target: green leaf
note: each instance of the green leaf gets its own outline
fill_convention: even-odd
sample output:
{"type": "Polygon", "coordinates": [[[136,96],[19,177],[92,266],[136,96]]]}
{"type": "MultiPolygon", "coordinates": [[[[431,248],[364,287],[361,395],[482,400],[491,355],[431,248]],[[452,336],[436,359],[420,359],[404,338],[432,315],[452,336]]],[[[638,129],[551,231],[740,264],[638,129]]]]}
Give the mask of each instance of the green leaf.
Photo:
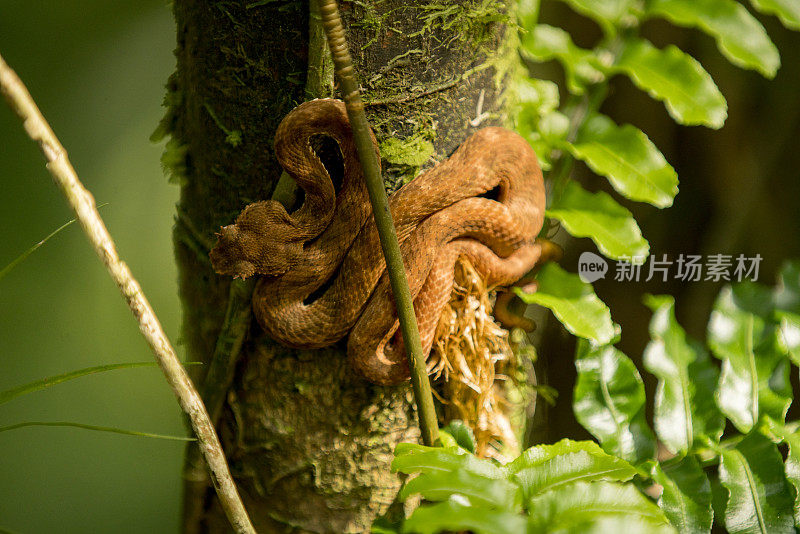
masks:
{"type": "Polygon", "coordinates": [[[648,14],[662,17],[679,26],[695,27],[714,37],[720,50],[732,63],[741,67],[756,70],[766,77],[773,79],[780,65],[780,57],[777,49],[770,39],[765,29],[748,11],[744,6],[733,0],[650,0],[648,14]]]}
{"type": "Polygon", "coordinates": [[[721,527],[724,523],[724,518],[726,514],[726,509],[729,493],[727,489],[722,484],[717,473],[711,473],[709,477],[711,485],[712,495],[712,506],[717,525],[721,527]]]}
{"type": "Polygon", "coordinates": [[[12,270],[51,238],[69,226],[77,220],[72,218],[71,220],[62,225],[23,253],[3,268],[0,272],[0,281],[12,270]]]}
{"type": "Polygon", "coordinates": [[[607,454],[598,447],[596,451],[591,453],[585,450],[570,452],[561,452],[533,466],[520,469],[515,472],[511,478],[523,488],[523,498],[527,500],[537,495],[578,481],[589,482],[603,480],[618,481],[623,482],[632,479],[636,473],[636,469],[628,463],[621,459],[607,454]]]}
{"type": "Polygon", "coordinates": [[[662,522],[654,524],[652,520],[635,515],[608,512],[604,510],[596,514],[583,514],[571,519],[564,527],[556,531],[551,530],[541,525],[537,525],[529,530],[527,534],[534,533],[549,534],[553,533],[598,534],[619,533],[630,534],[655,534],[676,533],[675,529],[671,526],[662,522]]]}
{"type": "Polygon", "coordinates": [[[744,283],[722,289],[714,305],[708,327],[708,344],[715,356],[722,361],[722,371],[716,397],[719,407],[742,433],[750,432],[762,413],[782,422],[791,400],[791,390],[788,374],[788,366],[779,340],[776,326],[768,320],[772,315],[772,296],[769,290],[752,283],[744,283]]]}
{"type": "Polygon", "coordinates": [[[440,433],[439,442],[436,446],[441,447],[447,450],[452,449],[458,450],[460,447],[453,436],[447,433],[440,433]]]}
{"type": "Polygon", "coordinates": [[[788,261],[782,265],[778,278],[778,282],[773,295],[775,308],[779,310],[785,311],[800,315],[800,261],[788,261]]]}
{"type": "Polygon", "coordinates": [[[575,363],[578,373],[577,381],[574,390],[573,407],[576,418],[583,427],[599,440],[605,451],[633,463],[638,464],[655,456],[655,440],[645,420],[645,394],[643,382],[633,362],[624,354],[612,346],[592,347],[586,342],[580,340],[575,363]]]}
{"type": "Polygon", "coordinates": [[[402,472],[407,474],[418,473],[452,473],[460,470],[475,474],[485,478],[494,479],[501,479],[506,477],[505,471],[490,461],[478,458],[462,449],[445,449],[438,447],[428,447],[416,444],[409,444],[401,443],[397,446],[391,466],[393,472],[402,472]]]}
{"type": "Polygon", "coordinates": [[[36,391],[44,389],[63,382],[84,376],[97,373],[119,369],[146,367],[152,367],[156,366],[156,362],[134,362],[130,363],[111,364],[86,368],[42,379],[6,390],[0,392],[0,405],[6,403],[19,396],[36,391]]]}
{"type": "Polygon", "coordinates": [[[745,533],[760,533],[769,534],[794,532],[793,501],[790,488],[785,477],[781,455],[776,446],[769,439],[754,431],[737,444],[735,448],[730,450],[720,449],[721,460],[719,470],[721,482],[729,493],[725,514],[725,525],[730,534],[745,533]]]}
{"type": "Polygon", "coordinates": [[[370,530],[370,534],[399,534],[403,521],[401,520],[394,522],[384,516],[382,516],[375,519],[372,524],[370,530]]]}
{"type": "Polygon", "coordinates": [[[787,480],[791,483],[794,488],[794,516],[795,526],[800,526],[800,434],[791,431],[785,426],[766,416],[762,418],[763,425],[762,432],[765,433],[775,441],[780,441],[788,445],[788,453],[784,465],[784,470],[787,480]]]}
{"type": "Polygon", "coordinates": [[[604,192],[589,193],[574,181],[568,181],[562,194],[546,212],[546,216],[559,220],[570,234],[577,237],[590,237],[605,256],[616,259],[638,256],[646,257],[649,251],[649,244],[642,236],[641,232],[631,212],[619,204],[609,195],[604,192]]]}
{"type": "Polygon", "coordinates": [[[573,156],[585,162],[596,173],[608,178],[613,187],[622,195],[632,200],[647,202],[659,208],[671,206],[678,189],[678,178],[676,172],[667,162],[661,153],[643,132],[630,125],[617,126],[610,118],[596,114],[589,118],[579,132],[576,141],[568,147],[573,156]]]}
{"type": "Polygon", "coordinates": [[[426,499],[432,501],[445,501],[455,494],[467,499],[472,506],[483,507],[494,507],[511,511],[517,511],[521,502],[520,488],[515,484],[504,479],[492,479],[464,470],[456,470],[450,472],[436,471],[427,473],[423,473],[407,482],[398,495],[399,500],[404,501],[411,495],[420,494],[426,499]]]}
{"type": "Polygon", "coordinates": [[[516,13],[519,26],[524,30],[531,31],[535,26],[538,19],[541,0],[518,0],[516,13]]]}
{"type": "Polygon", "coordinates": [[[471,453],[475,453],[476,442],[472,429],[460,420],[451,420],[441,431],[445,432],[452,436],[458,445],[471,453]]]}
{"type": "Polygon", "coordinates": [[[795,0],[749,0],[756,10],[761,12],[778,16],[784,26],[790,29],[796,30],[800,30],[800,4],[795,0]]]}
{"type": "Polygon", "coordinates": [[[609,343],[615,337],[615,330],[608,307],[596,296],[590,284],[585,283],[576,275],[565,271],[553,263],[547,263],[537,275],[538,289],[536,293],[526,293],[516,287],[515,291],[523,301],[529,304],[538,304],[550,309],[567,330],[577,336],[593,340],[597,344],[609,343]]]}
{"type": "Polygon", "coordinates": [[[593,441],[575,441],[568,439],[563,439],[556,443],[551,445],[539,445],[533,446],[527,449],[519,456],[506,466],[509,473],[515,473],[521,470],[538,466],[551,459],[559,455],[580,452],[586,452],[591,455],[596,456],[603,456],[608,454],[593,441]]]}
{"type": "Polygon", "coordinates": [[[776,317],[779,322],[779,341],[781,350],[787,354],[795,365],[800,366],[800,261],[787,261],[782,267],[778,277],[778,283],[774,291],[773,296],[776,317]]]}
{"type": "Polygon", "coordinates": [[[551,147],[557,147],[564,143],[569,131],[569,118],[565,115],[557,111],[553,111],[542,116],[538,123],[538,129],[544,141],[548,143],[551,147]]]}
{"type": "Polygon", "coordinates": [[[712,495],[710,482],[696,458],[688,455],[677,462],[666,465],[654,464],[652,475],[654,480],[664,488],[658,503],[673,526],[680,532],[690,533],[703,532],[710,532],[713,521],[712,495]]]}
{"type": "Polygon", "coordinates": [[[445,531],[469,531],[478,534],[518,534],[526,532],[526,519],[522,516],[511,512],[485,509],[466,505],[452,499],[437,504],[419,506],[404,523],[402,532],[421,534],[434,534],[445,531]]]}
{"type": "Polygon", "coordinates": [[[516,130],[531,146],[536,154],[538,160],[542,170],[547,171],[552,168],[552,153],[555,148],[551,143],[544,139],[540,131],[539,124],[542,119],[534,109],[530,108],[521,108],[516,115],[516,130]]]}
{"type": "Polygon", "coordinates": [[[570,92],[574,94],[582,94],[585,90],[587,85],[598,83],[605,79],[604,73],[600,70],[598,61],[592,52],[576,46],[567,32],[559,28],[547,25],[539,24],[530,32],[523,36],[521,46],[522,54],[537,62],[544,62],[556,59],[561,63],[565,70],[567,86],[570,92]]]}
{"type": "Polygon", "coordinates": [[[394,452],[395,456],[417,454],[430,451],[443,450],[449,450],[455,448],[455,452],[458,454],[458,450],[457,445],[450,447],[427,446],[416,443],[401,442],[397,444],[394,452]]]}
{"type": "MultiPolygon", "coordinates": [[[[512,93],[516,131],[530,143],[536,153],[542,167],[545,171],[551,168],[550,155],[555,147],[553,143],[554,124],[558,122],[564,122],[563,115],[556,111],[559,105],[559,95],[557,85],[550,81],[527,78],[519,78],[512,93]],[[542,134],[547,132],[547,138],[542,134]]],[[[567,118],[563,134],[558,136],[555,140],[560,145],[567,132],[569,126],[567,118]]]]}
{"type": "Polygon", "coordinates": [[[779,322],[779,341],[781,350],[787,354],[796,365],[800,366],[800,261],[788,261],[782,265],[778,278],[778,283],[773,292],[773,299],[776,317],[779,322]]]}
{"type": "Polygon", "coordinates": [[[650,327],[651,342],[646,347],[643,358],[645,367],[659,379],[655,399],[654,421],[656,432],[660,440],[673,453],[684,455],[691,450],[695,437],[706,435],[718,440],[724,428],[724,419],[714,403],[714,393],[718,380],[718,373],[703,346],[688,337],[675,318],[673,297],[664,295],[658,296],[647,295],[644,302],[653,312],[650,327]]]}
{"type": "Polygon", "coordinates": [[[68,427],[127,435],[152,438],[179,441],[195,441],[195,438],[188,437],[157,434],[134,431],[112,427],[98,426],[72,422],[65,422],[61,421],[55,422],[33,421],[26,422],[0,427],[0,433],[21,428],[36,426],[59,427],[68,427]]]}
{"type": "Polygon", "coordinates": [[[557,84],[548,80],[543,80],[526,77],[519,77],[515,82],[513,90],[513,96],[517,104],[523,107],[531,107],[538,115],[542,115],[558,109],[560,98],[557,84]]]}
{"type": "Polygon", "coordinates": [[[578,12],[595,20],[606,30],[624,21],[634,3],[633,0],[566,0],[566,2],[578,12]]]}
{"type": "Polygon", "coordinates": [[[703,125],[713,128],[721,128],[727,116],[727,103],[710,76],[696,60],[676,47],[671,45],[662,50],[655,47],[646,40],[638,39],[628,43],[611,70],[627,74],[638,87],[646,91],[653,97],[664,102],[670,114],[677,122],[687,125],[703,125]]]}
{"type": "Polygon", "coordinates": [[[533,512],[529,533],[572,532],[623,532],[627,534],[635,532],[651,533],[676,532],[668,523],[662,511],[652,502],[638,491],[633,484],[621,484],[613,482],[576,482],[536,496],[530,500],[528,508],[533,512]]]}
{"type": "Polygon", "coordinates": [[[786,352],[792,360],[795,365],[800,366],[800,315],[782,311],[778,311],[777,314],[780,320],[779,337],[782,350],[786,352]]]}

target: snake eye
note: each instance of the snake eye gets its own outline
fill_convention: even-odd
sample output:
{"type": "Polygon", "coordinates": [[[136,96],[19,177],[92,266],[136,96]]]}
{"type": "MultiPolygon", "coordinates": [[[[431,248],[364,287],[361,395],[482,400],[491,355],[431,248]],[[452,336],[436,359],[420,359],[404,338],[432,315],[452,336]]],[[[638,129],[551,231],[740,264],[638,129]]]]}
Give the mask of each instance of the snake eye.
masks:
{"type": "Polygon", "coordinates": [[[221,231],[215,234],[217,237],[219,242],[218,246],[221,245],[223,246],[228,245],[236,241],[239,235],[239,229],[234,225],[230,225],[221,228],[221,231]]]}

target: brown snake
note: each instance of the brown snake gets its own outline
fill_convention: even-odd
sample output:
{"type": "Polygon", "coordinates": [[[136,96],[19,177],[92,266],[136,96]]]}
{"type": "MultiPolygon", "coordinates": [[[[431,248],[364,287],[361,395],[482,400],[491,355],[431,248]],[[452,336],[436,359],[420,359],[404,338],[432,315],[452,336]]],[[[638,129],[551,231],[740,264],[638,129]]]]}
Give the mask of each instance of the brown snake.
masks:
{"type": "MultiPolygon", "coordinates": [[[[408,379],[409,372],[378,237],[344,105],[339,100],[323,99],[304,103],[287,114],[274,135],[277,161],[306,193],[302,207],[290,214],[276,201],[268,200],[247,205],[233,225],[224,227],[210,256],[216,272],[243,278],[257,274],[262,276],[254,292],[253,309],[258,322],[271,337],[287,346],[317,348],[329,345],[349,334],[347,353],[354,368],[373,383],[388,385],[408,379]],[[337,141],[344,163],[344,175],[338,191],[310,144],[311,136],[326,135],[337,141]]],[[[543,223],[545,197],[541,171],[533,150],[521,136],[504,128],[490,127],[475,132],[447,159],[414,179],[390,197],[390,205],[412,293],[425,355],[429,354],[441,308],[448,302],[453,285],[454,264],[459,256],[468,257],[489,286],[510,285],[530,270],[541,256],[541,246],[534,240],[543,223]]]]}

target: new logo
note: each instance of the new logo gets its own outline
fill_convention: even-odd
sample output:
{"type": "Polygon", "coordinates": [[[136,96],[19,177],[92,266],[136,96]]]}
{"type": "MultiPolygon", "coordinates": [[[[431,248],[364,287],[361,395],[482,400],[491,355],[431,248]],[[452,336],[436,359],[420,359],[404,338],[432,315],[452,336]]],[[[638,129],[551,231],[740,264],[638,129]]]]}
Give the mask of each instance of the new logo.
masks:
{"type": "Polygon", "coordinates": [[[591,252],[586,251],[580,255],[578,265],[578,276],[585,282],[592,283],[599,279],[604,278],[608,270],[608,265],[604,258],[591,252]]]}

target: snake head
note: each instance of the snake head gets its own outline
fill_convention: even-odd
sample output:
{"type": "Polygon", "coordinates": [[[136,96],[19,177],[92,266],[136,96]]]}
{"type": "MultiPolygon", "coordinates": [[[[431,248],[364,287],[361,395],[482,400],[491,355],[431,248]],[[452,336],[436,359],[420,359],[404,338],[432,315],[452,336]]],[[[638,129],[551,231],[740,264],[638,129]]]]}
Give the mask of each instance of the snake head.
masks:
{"type": "Polygon", "coordinates": [[[254,264],[248,257],[248,251],[247,240],[235,225],[230,225],[222,228],[220,232],[216,234],[218,239],[216,244],[209,254],[213,267],[217,273],[243,279],[256,274],[256,268],[254,264]]]}
{"type": "Polygon", "coordinates": [[[302,243],[292,239],[292,221],[282,206],[276,202],[266,201],[248,205],[237,219],[235,224],[223,227],[217,235],[218,241],[209,254],[213,267],[217,273],[243,279],[254,275],[279,276],[285,274],[291,267],[302,250],[302,243]]]}

